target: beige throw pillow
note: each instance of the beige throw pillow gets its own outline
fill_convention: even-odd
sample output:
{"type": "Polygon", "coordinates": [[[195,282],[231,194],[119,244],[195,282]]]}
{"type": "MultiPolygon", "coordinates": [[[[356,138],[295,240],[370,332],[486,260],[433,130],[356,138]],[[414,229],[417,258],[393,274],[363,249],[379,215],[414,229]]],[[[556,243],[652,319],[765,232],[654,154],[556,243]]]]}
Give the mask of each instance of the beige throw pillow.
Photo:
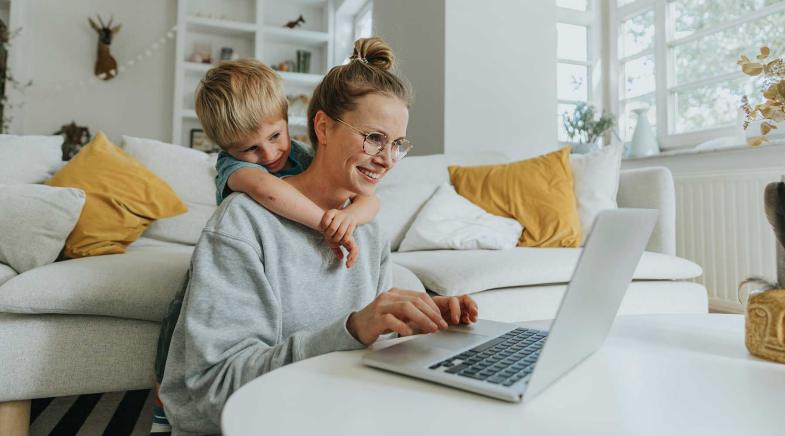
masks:
{"type": "Polygon", "coordinates": [[[3,206],[3,212],[0,216],[0,262],[8,265],[21,274],[26,271],[55,261],[63,247],[66,239],[76,225],[85,201],[85,194],[81,189],[52,187],[44,185],[30,184],[0,185],[0,202],[3,206]]]}

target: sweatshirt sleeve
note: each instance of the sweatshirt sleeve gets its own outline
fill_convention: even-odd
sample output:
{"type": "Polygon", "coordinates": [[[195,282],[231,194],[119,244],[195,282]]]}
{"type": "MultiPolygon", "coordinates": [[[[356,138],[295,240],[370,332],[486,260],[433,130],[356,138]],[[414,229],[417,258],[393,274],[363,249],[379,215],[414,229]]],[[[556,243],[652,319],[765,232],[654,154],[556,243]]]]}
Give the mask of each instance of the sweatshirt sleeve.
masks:
{"type": "Polygon", "coordinates": [[[280,300],[276,290],[272,289],[265,275],[263,254],[258,247],[247,241],[222,234],[205,231],[202,237],[210,240],[198,244],[193,257],[192,272],[184,308],[184,328],[185,356],[184,379],[189,396],[199,410],[218,426],[224,403],[234,391],[260,375],[292,362],[333,351],[363,348],[362,344],[355,340],[345,328],[347,314],[318,330],[298,332],[285,339],[281,337],[282,325],[280,300]]]}

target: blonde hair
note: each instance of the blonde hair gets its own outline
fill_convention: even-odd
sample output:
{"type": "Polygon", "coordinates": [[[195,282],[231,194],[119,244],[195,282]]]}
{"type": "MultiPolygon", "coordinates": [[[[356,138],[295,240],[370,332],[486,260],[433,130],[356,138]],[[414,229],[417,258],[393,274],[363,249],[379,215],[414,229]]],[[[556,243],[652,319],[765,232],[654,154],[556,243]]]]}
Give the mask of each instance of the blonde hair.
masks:
{"type": "Polygon", "coordinates": [[[261,128],[263,121],[277,116],[287,120],[288,103],[281,86],[281,78],[269,67],[254,59],[240,59],[223,62],[208,71],[197,87],[195,98],[195,110],[207,136],[222,148],[232,146],[254,134],[261,128]]]}
{"type": "Polygon", "coordinates": [[[398,97],[409,107],[412,99],[412,93],[409,83],[392,72],[395,60],[393,52],[383,39],[376,37],[355,40],[353,53],[348,64],[333,67],[314,91],[308,110],[308,129],[309,137],[315,149],[318,144],[318,140],[313,123],[316,113],[321,110],[332,118],[341,118],[345,112],[356,109],[356,99],[368,94],[377,94],[398,97]]]}

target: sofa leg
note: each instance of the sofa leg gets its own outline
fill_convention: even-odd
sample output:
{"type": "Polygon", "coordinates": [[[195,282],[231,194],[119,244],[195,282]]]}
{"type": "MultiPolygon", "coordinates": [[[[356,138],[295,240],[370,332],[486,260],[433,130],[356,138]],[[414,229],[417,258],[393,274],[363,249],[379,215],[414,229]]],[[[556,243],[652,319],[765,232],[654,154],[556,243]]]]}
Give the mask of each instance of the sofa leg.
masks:
{"type": "Polygon", "coordinates": [[[18,401],[0,402],[0,435],[27,436],[29,432],[29,425],[31,405],[31,400],[22,400],[18,401]]]}

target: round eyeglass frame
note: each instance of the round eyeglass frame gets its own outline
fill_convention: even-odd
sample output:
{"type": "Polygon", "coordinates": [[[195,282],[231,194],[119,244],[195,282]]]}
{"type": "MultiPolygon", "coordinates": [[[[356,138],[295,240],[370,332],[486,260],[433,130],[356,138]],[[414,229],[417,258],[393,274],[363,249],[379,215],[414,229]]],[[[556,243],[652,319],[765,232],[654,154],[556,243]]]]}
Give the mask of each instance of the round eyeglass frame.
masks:
{"type": "Polygon", "coordinates": [[[368,132],[354,126],[338,117],[332,117],[337,121],[352,129],[356,133],[364,137],[363,144],[363,152],[371,156],[377,156],[381,154],[388,143],[390,144],[393,161],[398,161],[404,158],[411,150],[415,146],[406,139],[402,138],[388,142],[387,140],[388,136],[381,132],[372,131],[368,132]],[[369,139],[371,135],[381,135],[385,141],[383,145],[374,144],[375,141],[369,139]],[[375,152],[369,152],[368,147],[369,142],[371,147],[376,148],[375,152]],[[398,148],[397,152],[393,151],[393,146],[398,148]]]}

